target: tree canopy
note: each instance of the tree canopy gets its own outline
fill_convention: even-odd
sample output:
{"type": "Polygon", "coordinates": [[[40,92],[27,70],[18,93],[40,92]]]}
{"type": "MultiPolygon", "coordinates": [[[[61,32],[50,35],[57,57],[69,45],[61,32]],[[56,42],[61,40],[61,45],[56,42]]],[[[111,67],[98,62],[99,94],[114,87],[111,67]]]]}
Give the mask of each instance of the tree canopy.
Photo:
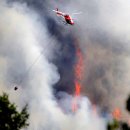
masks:
{"type": "Polygon", "coordinates": [[[19,129],[24,128],[28,126],[29,124],[28,125],[27,121],[29,117],[29,115],[27,111],[27,105],[20,111],[22,112],[18,112],[17,110],[17,106],[13,103],[10,102],[9,99],[8,95],[5,93],[4,92],[2,96],[0,96],[0,130],[21,130],[19,129]]]}

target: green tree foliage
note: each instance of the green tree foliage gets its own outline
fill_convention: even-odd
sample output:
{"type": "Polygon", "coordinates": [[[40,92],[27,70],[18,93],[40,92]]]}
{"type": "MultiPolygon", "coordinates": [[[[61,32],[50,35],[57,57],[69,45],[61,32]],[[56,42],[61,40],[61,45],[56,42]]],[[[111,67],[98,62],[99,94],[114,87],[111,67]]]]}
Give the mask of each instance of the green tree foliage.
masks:
{"type": "Polygon", "coordinates": [[[23,108],[21,112],[19,112],[15,109],[17,108],[16,105],[10,102],[7,94],[5,93],[4,92],[2,96],[0,96],[0,130],[21,130],[19,129],[24,128],[28,126],[29,124],[28,125],[27,121],[29,117],[29,114],[27,112],[27,105],[23,108]]]}
{"type": "Polygon", "coordinates": [[[117,130],[118,127],[119,129],[119,122],[115,119],[112,121],[114,122],[108,123],[107,128],[107,130],[117,130]]]}

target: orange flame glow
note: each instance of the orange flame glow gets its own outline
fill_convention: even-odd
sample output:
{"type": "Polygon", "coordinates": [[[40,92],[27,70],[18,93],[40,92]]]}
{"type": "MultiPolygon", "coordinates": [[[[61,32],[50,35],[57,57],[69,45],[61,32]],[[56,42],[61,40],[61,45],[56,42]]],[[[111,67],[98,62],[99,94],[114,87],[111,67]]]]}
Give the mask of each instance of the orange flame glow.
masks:
{"type": "Polygon", "coordinates": [[[83,66],[83,57],[80,49],[78,47],[76,54],[78,59],[77,63],[75,67],[75,75],[77,80],[81,80],[82,76],[83,66]]]}
{"type": "Polygon", "coordinates": [[[75,96],[72,106],[72,111],[74,112],[78,109],[77,104],[77,98],[80,96],[81,86],[82,73],[83,69],[83,57],[80,49],[78,48],[76,52],[77,60],[77,62],[74,71],[75,69],[75,96]]]}
{"type": "Polygon", "coordinates": [[[80,94],[81,84],[80,86],[79,82],[75,81],[75,91],[76,89],[75,94],[77,96],[81,95],[80,94]]]}
{"type": "Polygon", "coordinates": [[[113,118],[115,118],[116,120],[120,120],[121,116],[121,112],[119,108],[117,108],[112,112],[113,118]]]}

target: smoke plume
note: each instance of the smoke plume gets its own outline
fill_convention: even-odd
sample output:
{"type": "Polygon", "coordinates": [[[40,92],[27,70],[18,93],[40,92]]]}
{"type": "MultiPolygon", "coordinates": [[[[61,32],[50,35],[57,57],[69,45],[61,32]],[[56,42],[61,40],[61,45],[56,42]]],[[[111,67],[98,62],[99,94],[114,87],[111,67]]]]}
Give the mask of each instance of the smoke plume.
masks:
{"type": "MultiPolygon", "coordinates": [[[[73,37],[68,34],[66,29],[66,31],[60,34],[60,29],[55,30],[57,26],[64,30],[63,26],[58,24],[55,20],[53,20],[50,13],[48,17],[44,14],[44,18],[41,18],[41,14],[37,14],[40,9],[38,9],[38,6],[42,6],[41,1],[37,2],[32,1],[22,2],[5,2],[0,0],[0,60],[0,67],[1,75],[0,82],[0,93],[5,92],[9,94],[11,101],[16,103],[20,110],[27,102],[29,106],[29,111],[30,117],[29,121],[30,125],[28,130],[44,130],[73,130],[71,129],[79,130],[87,129],[96,130],[105,130],[105,121],[103,117],[98,113],[98,108],[95,114],[92,105],[88,98],[81,95],[79,105],[80,103],[80,108],[74,113],[69,109],[73,100],[73,96],[64,92],[65,93],[58,92],[60,99],[59,104],[53,92],[53,86],[58,82],[60,82],[60,74],[57,67],[61,67],[61,61],[56,60],[59,58],[60,60],[64,57],[67,59],[71,55],[64,53],[74,46],[69,41],[74,41],[73,37]],[[18,90],[14,92],[14,87],[16,85],[18,86],[18,90]],[[56,25],[52,30],[53,34],[49,29],[54,25],[56,25]],[[62,53],[56,53],[62,48],[63,50],[62,53]],[[64,107],[62,103],[67,103],[64,107]],[[63,48],[61,44],[63,40],[63,48]],[[33,6],[36,4],[37,8],[33,6]],[[66,58],[65,55],[69,56],[66,58]],[[66,41],[69,39],[68,43],[66,41]],[[50,26],[48,23],[49,20],[50,26]],[[64,111],[66,107],[66,111],[64,111]]],[[[73,62],[68,66],[72,67],[74,63],[73,62]]],[[[45,1],[43,3],[48,5],[50,4],[45,1]]],[[[72,54],[74,55],[75,50],[71,49],[73,50],[72,54]]],[[[73,78],[73,74],[69,77],[73,78]]],[[[71,31],[71,29],[67,29],[71,31]]],[[[62,78],[66,78],[66,76],[62,78]]],[[[73,57],[69,58],[72,59],[73,57]]]]}
{"type": "Polygon", "coordinates": [[[121,115],[122,113],[121,119],[125,120],[129,118],[127,113],[125,109],[125,104],[127,97],[130,92],[130,82],[129,77],[130,73],[129,69],[130,63],[130,42],[129,44],[130,39],[129,35],[130,31],[130,23],[129,25],[130,17],[130,1],[116,0],[115,1],[109,0],[105,1],[101,0],[97,1],[96,0],[88,1],[81,0],[79,1],[70,1],[69,5],[66,10],[73,10],[77,9],[83,12],[83,14],[79,16],[76,16],[78,20],[77,23],[77,27],[75,32],[78,38],[79,44],[84,54],[85,64],[84,76],[82,83],[83,89],[83,93],[88,96],[93,103],[99,105],[103,111],[107,111],[111,112],[117,108],[121,109],[121,115]]]}

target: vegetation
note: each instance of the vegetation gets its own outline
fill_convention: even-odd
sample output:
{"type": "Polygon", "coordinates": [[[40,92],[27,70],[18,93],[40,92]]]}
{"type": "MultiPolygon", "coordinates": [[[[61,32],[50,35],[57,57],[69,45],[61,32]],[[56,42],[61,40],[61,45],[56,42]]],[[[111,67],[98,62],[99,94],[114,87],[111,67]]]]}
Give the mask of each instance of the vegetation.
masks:
{"type": "Polygon", "coordinates": [[[107,128],[107,130],[117,130],[115,129],[119,128],[119,122],[115,119],[112,121],[114,122],[108,123],[107,128]]]}
{"type": "Polygon", "coordinates": [[[29,117],[29,114],[27,112],[27,105],[23,108],[21,112],[19,112],[15,109],[17,108],[15,104],[10,102],[7,94],[5,93],[4,92],[2,96],[0,96],[0,130],[21,130],[19,129],[24,128],[28,126],[29,124],[28,125],[27,121],[29,117]]]}
{"type": "Polygon", "coordinates": [[[126,108],[130,113],[130,95],[126,102],[126,108]]]}

